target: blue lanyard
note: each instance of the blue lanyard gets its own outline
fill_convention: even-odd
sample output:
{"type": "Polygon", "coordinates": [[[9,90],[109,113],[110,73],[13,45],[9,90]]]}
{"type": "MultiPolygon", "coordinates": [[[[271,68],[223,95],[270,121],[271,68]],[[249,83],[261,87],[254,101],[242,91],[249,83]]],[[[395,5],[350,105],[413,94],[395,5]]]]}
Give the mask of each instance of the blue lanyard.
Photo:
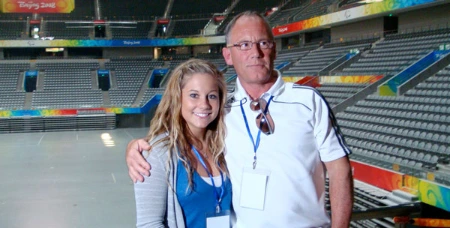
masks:
{"type": "MultiPolygon", "coordinates": [[[[243,116],[247,131],[250,139],[251,139],[254,149],[254,156],[253,169],[257,168],[256,167],[257,162],[257,158],[256,154],[258,147],[259,149],[261,131],[259,128],[256,140],[256,143],[251,133],[246,115],[244,110],[242,100],[244,99],[241,99],[240,102],[241,111],[243,116]]],[[[268,107],[270,103],[274,96],[271,96],[268,101],[265,110],[262,112],[265,114],[267,113],[268,107]]]]}
{"type": "Polygon", "coordinates": [[[196,148],[193,146],[192,145],[192,149],[197,157],[199,161],[203,167],[206,171],[211,180],[212,184],[214,188],[214,192],[216,197],[216,213],[220,213],[221,210],[220,205],[222,198],[224,194],[224,186],[225,184],[222,172],[219,170],[222,182],[220,195],[219,194],[212,175],[209,171],[203,159],[200,155],[196,148]]]}

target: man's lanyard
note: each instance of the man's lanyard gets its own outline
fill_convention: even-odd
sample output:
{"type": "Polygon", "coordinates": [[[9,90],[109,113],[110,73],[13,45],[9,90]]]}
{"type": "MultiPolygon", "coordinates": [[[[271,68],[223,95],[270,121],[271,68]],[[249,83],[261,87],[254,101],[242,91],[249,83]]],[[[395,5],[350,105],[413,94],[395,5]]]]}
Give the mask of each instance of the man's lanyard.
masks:
{"type": "Polygon", "coordinates": [[[216,186],[212,175],[209,171],[203,159],[200,155],[196,148],[193,146],[192,145],[192,149],[197,157],[199,161],[206,171],[211,180],[212,184],[214,188],[214,192],[216,197],[216,213],[220,213],[221,211],[220,203],[224,194],[224,186],[225,184],[222,172],[221,172],[219,168],[219,172],[221,177],[222,182],[220,195],[219,193],[216,186]]]}
{"type": "MultiPolygon", "coordinates": [[[[258,147],[259,149],[261,131],[259,127],[258,128],[258,132],[256,140],[256,143],[251,133],[246,115],[244,110],[242,100],[244,99],[241,99],[240,102],[241,111],[245,122],[247,131],[250,139],[251,140],[254,147],[254,156],[253,169],[257,168],[256,167],[257,162],[257,158],[256,154],[258,147]]],[[[268,101],[264,111],[263,112],[264,116],[267,113],[269,105],[274,96],[271,96],[268,101]]]]}

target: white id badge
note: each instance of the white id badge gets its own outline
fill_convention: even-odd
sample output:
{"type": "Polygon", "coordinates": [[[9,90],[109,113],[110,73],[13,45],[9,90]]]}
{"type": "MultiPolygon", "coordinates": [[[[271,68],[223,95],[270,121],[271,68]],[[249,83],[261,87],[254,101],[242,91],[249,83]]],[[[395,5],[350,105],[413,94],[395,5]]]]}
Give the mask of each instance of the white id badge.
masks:
{"type": "Polygon", "coordinates": [[[270,175],[270,170],[265,170],[257,169],[255,170],[251,168],[244,168],[243,173],[241,187],[242,185],[241,191],[240,206],[243,207],[260,210],[264,210],[265,198],[267,182],[270,175]]]}
{"type": "Polygon", "coordinates": [[[231,227],[230,220],[230,211],[223,211],[220,213],[207,214],[206,219],[206,228],[229,228],[231,227]]]}

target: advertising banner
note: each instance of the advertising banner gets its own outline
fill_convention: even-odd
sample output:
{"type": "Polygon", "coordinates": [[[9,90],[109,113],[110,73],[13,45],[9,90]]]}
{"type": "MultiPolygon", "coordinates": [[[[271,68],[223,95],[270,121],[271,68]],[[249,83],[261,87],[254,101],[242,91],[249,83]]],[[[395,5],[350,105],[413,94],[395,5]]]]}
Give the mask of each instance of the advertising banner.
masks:
{"type": "Polygon", "coordinates": [[[383,1],[367,4],[336,12],[311,18],[306,20],[299,21],[284,25],[277,26],[272,29],[274,36],[277,36],[301,31],[322,26],[330,26],[334,24],[353,20],[362,18],[367,16],[376,15],[380,15],[384,13],[392,11],[409,7],[414,7],[421,4],[426,4],[436,2],[440,0],[383,0],[383,1]]]}
{"type": "Polygon", "coordinates": [[[163,19],[158,19],[157,22],[157,24],[169,24],[170,20],[166,18],[161,18],[163,19]]]}
{"type": "Polygon", "coordinates": [[[209,36],[207,37],[198,37],[180,38],[160,39],[134,40],[61,40],[57,39],[53,40],[0,40],[0,48],[11,47],[81,47],[150,47],[173,46],[201,45],[212,44],[224,44],[225,40],[225,36],[209,36]]]}
{"type": "Polygon", "coordinates": [[[393,171],[379,168],[368,164],[358,162],[352,160],[351,165],[354,179],[361,180],[359,181],[365,182],[388,191],[392,191],[397,189],[401,189],[403,185],[403,174],[393,171]]]}
{"type": "Polygon", "coordinates": [[[1,4],[1,9],[3,13],[69,13],[73,11],[74,7],[74,0],[0,0],[1,4]]]}
{"type": "Polygon", "coordinates": [[[303,76],[283,76],[282,79],[286,82],[291,82],[295,83],[305,77],[303,76]]]}
{"type": "Polygon", "coordinates": [[[320,83],[347,83],[358,84],[373,83],[377,81],[382,78],[383,78],[383,75],[352,75],[350,76],[324,76],[320,77],[320,83]]]}

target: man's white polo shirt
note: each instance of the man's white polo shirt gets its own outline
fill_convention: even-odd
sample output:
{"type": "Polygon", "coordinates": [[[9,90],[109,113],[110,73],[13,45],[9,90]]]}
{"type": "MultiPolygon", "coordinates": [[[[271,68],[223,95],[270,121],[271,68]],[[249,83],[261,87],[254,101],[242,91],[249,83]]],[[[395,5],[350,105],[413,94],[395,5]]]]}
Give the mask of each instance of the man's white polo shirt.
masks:
{"type": "Polygon", "coordinates": [[[249,97],[242,87],[238,78],[236,84],[236,90],[229,101],[229,107],[226,117],[227,132],[226,145],[226,159],[233,187],[233,206],[236,216],[236,223],[233,227],[284,227],[326,227],[330,225],[330,220],[324,208],[325,193],[323,162],[331,161],[342,157],[350,153],[338,129],[333,115],[328,105],[318,91],[313,88],[284,82],[278,72],[279,77],[270,90],[261,96],[268,101],[270,96],[274,96],[268,108],[274,122],[275,127],[274,134],[270,135],[261,134],[260,143],[256,153],[257,157],[257,169],[270,170],[266,190],[264,210],[251,209],[240,206],[241,195],[242,177],[244,167],[251,168],[253,163],[254,147],[247,130],[240,105],[241,101],[253,139],[256,140],[258,130],[255,119],[259,113],[250,109],[249,97]]]}

